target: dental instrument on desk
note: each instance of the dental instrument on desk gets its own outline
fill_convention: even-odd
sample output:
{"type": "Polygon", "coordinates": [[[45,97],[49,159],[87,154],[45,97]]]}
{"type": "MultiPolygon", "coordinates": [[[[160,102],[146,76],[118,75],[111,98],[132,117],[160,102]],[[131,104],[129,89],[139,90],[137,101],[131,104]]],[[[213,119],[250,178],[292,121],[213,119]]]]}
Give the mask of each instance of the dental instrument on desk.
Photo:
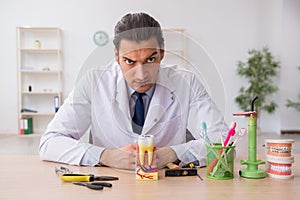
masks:
{"type": "Polygon", "coordinates": [[[202,181],[203,181],[202,177],[198,174],[197,168],[195,166],[195,162],[191,162],[184,166],[182,166],[182,167],[173,163],[168,163],[167,166],[170,169],[166,169],[165,172],[165,176],[168,177],[188,176],[196,176],[202,181]]]}
{"type": "Polygon", "coordinates": [[[266,163],[262,160],[258,160],[257,157],[257,132],[256,134],[257,129],[256,125],[257,121],[257,113],[254,109],[254,104],[257,99],[258,99],[258,95],[251,100],[251,111],[232,114],[235,116],[249,116],[248,125],[248,160],[242,160],[239,162],[243,165],[247,165],[247,168],[241,169],[239,172],[240,176],[246,178],[252,178],[256,179],[261,178],[265,178],[267,174],[266,173],[264,169],[259,169],[258,166],[266,163]]]}
{"type": "Polygon", "coordinates": [[[111,188],[112,186],[112,184],[107,182],[94,182],[90,183],[82,182],[72,182],[73,184],[87,187],[94,190],[101,190],[104,188],[102,187],[107,187],[111,188]]]}
{"type": "Polygon", "coordinates": [[[84,186],[90,189],[95,190],[102,190],[103,188],[103,186],[102,185],[98,185],[94,182],[92,183],[78,182],[73,182],[73,184],[78,185],[84,186]]]}
{"type": "Polygon", "coordinates": [[[60,175],[60,179],[65,182],[83,182],[102,181],[110,181],[119,180],[119,178],[118,177],[110,176],[97,176],[93,174],[89,174],[77,173],[72,172],[72,171],[65,167],[59,167],[61,168],[55,167],[55,171],[57,175],[60,175]]]}

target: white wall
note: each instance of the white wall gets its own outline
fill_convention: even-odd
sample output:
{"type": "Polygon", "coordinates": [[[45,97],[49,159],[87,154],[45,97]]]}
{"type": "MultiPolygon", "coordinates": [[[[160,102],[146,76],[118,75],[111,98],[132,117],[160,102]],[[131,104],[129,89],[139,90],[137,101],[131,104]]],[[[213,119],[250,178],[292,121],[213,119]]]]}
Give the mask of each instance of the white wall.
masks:
{"type": "Polygon", "coordinates": [[[294,101],[300,101],[298,97],[300,93],[300,70],[296,69],[300,66],[300,0],[290,0],[286,2],[283,0],[282,27],[282,32],[280,40],[281,44],[280,53],[280,58],[283,66],[281,70],[280,82],[280,86],[281,96],[279,97],[280,107],[279,111],[280,119],[281,129],[286,130],[299,130],[300,122],[300,117],[299,112],[292,108],[286,109],[284,105],[286,104],[286,98],[290,99],[294,101]]]}
{"type": "Polygon", "coordinates": [[[17,133],[17,104],[16,45],[15,27],[24,25],[37,26],[57,26],[62,28],[64,40],[63,46],[64,56],[64,91],[65,95],[72,89],[81,65],[89,54],[95,47],[92,40],[93,33],[98,30],[105,30],[112,36],[114,25],[126,12],[146,11],[156,18],[164,28],[175,27],[185,28],[188,35],[204,47],[217,67],[223,81],[226,95],[224,101],[217,98],[217,102],[222,108],[226,120],[229,124],[233,120],[240,122],[240,126],[246,126],[244,119],[237,119],[232,117],[232,113],[239,110],[234,102],[234,98],[243,82],[235,73],[237,60],[246,60],[246,53],[249,48],[259,48],[268,45],[277,58],[282,60],[282,67],[280,77],[280,91],[274,98],[278,98],[280,107],[274,115],[264,117],[261,123],[262,130],[279,133],[280,129],[300,129],[299,117],[300,113],[284,107],[286,97],[295,99],[300,92],[299,75],[295,66],[300,66],[299,53],[300,6],[298,0],[229,0],[225,1],[211,0],[192,0],[178,1],[170,0],[158,1],[132,0],[122,1],[112,0],[108,1],[92,0],[78,1],[72,0],[46,0],[42,1],[34,0],[21,1],[15,0],[1,0],[0,5],[0,28],[1,32],[0,43],[0,65],[2,72],[0,76],[1,83],[0,90],[2,95],[0,109],[4,112],[0,117],[1,124],[0,133],[17,133]]]}

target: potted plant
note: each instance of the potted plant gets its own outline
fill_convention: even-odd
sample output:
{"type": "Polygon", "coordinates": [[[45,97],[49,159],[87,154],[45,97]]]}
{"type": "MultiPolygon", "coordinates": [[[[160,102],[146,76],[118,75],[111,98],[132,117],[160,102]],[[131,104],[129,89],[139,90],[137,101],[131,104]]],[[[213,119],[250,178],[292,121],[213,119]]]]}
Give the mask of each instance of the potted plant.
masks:
{"type": "Polygon", "coordinates": [[[235,101],[242,110],[246,111],[250,111],[250,102],[253,97],[258,96],[258,98],[255,105],[255,109],[258,113],[263,110],[269,113],[273,113],[276,109],[277,105],[270,97],[279,89],[274,83],[273,79],[277,76],[278,71],[280,67],[280,63],[274,59],[272,54],[266,46],[262,50],[258,50],[252,49],[248,51],[248,59],[244,62],[238,60],[237,69],[237,74],[243,78],[247,79],[249,85],[245,86],[242,86],[239,91],[239,95],[235,99],[235,101]]]}

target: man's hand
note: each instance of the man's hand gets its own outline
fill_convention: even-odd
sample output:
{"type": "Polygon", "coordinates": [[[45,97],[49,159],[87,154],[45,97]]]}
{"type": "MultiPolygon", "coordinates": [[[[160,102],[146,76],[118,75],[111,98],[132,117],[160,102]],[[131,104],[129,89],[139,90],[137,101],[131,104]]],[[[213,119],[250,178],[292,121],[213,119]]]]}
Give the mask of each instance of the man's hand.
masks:
{"type": "Polygon", "coordinates": [[[163,147],[161,148],[157,148],[156,151],[157,167],[160,169],[164,167],[169,163],[176,161],[178,159],[176,153],[169,147],[163,147]]]}
{"type": "MultiPolygon", "coordinates": [[[[102,165],[105,165],[111,167],[122,169],[126,169],[133,170],[135,169],[135,165],[137,152],[137,144],[130,144],[123,147],[116,149],[105,149],[100,157],[100,162],[98,162],[102,165]]],[[[176,161],[178,159],[176,153],[169,147],[163,147],[161,148],[157,148],[155,152],[156,152],[156,159],[157,167],[160,169],[166,166],[168,163],[176,161]]]]}
{"type": "Polygon", "coordinates": [[[137,144],[130,144],[123,147],[116,149],[105,149],[101,155],[100,158],[100,162],[98,162],[102,165],[105,165],[111,167],[122,169],[127,169],[134,170],[135,168],[136,153],[137,149],[137,144]]]}

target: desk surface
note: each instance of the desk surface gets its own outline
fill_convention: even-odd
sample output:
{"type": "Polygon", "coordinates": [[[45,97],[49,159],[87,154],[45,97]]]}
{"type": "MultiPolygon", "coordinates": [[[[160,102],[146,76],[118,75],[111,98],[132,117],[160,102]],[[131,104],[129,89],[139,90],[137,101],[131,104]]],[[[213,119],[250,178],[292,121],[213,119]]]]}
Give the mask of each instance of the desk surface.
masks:
{"type": "Polygon", "coordinates": [[[159,171],[159,181],[136,181],[133,172],[119,170],[103,167],[89,167],[67,166],[73,171],[85,173],[92,173],[96,175],[110,175],[117,176],[121,179],[113,182],[113,188],[105,188],[101,191],[95,191],[84,187],[62,182],[55,173],[54,166],[66,166],[57,163],[41,161],[38,156],[0,156],[0,200],[15,199],[50,199],[54,200],[63,199],[67,200],[86,199],[154,199],[152,200],[161,199],[216,199],[235,199],[239,200],[244,199],[281,199],[285,200],[296,199],[300,199],[300,155],[294,155],[295,159],[293,167],[294,178],[285,180],[274,179],[269,177],[262,179],[247,179],[239,177],[238,173],[239,169],[244,167],[239,164],[240,158],[247,159],[244,157],[237,157],[235,168],[235,179],[223,181],[205,178],[205,168],[197,169],[203,180],[202,182],[197,176],[187,177],[164,177],[164,170],[159,171]]]}

